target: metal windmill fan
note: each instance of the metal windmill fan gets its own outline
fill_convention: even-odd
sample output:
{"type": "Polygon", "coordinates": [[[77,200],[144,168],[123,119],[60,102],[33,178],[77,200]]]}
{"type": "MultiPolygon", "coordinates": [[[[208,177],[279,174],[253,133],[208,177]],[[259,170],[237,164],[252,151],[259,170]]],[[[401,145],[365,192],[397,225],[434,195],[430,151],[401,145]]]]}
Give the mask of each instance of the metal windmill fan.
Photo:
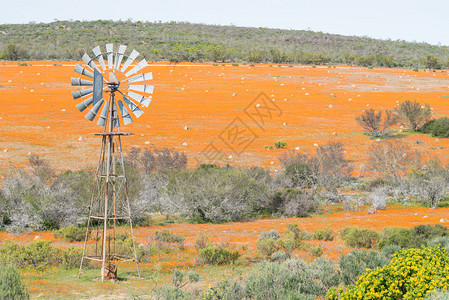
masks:
{"type": "Polygon", "coordinates": [[[153,79],[152,73],[143,73],[143,69],[148,66],[147,60],[143,59],[132,67],[132,65],[140,53],[134,49],[127,58],[126,62],[122,65],[122,61],[125,56],[126,46],[120,45],[115,53],[112,44],[106,44],[107,66],[99,46],[92,49],[94,55],[92,59],[86,52],[82,57],[87,67],[77,64],[74,71],[80,74],[79,78],[72,77],[71,82],[72,86],[93,86],[92,88],[84,89],[80,89],[72,92],[73,99],[80,99],[84,100],[75,106],[81,111],[81,112],[93,105],[85,116],[88,120],[93,121],[103,105],[97,125],[105,126],[111,115],[107,113],[112,111],[113,121],[113,128],[121,127],[115,103],[115,92],[119,93],[123,98],[117,101],[118,105],[124,125],[130,124],[134,120],[128,110],[129,109],[137,119],[143,112],[136,102],[146,107],[150,104],[154,87],[145,83],[153,79]],[[110,92],[109,101],[103,101],[103,91],[110,92]],[[96,65],[95,60],[100,64],[102,70],[96,65]],[[108,81],[103,77],[108,72],[108,81]],[[124,83],[126,91],[122,92],[124,83]],[[94,80],[81,78],[84,76],[94,80]]]}
{"type": "Polygon", "coordinates": [[[79,64],[75,65],[75,72],[80,74],[79,78],[72,77],[71,82],[72,86],[92,86],[92,88],[80,89],[72,92],[73,98],[83,100],[75,106],[81,111],[89,109],[85,117],[92,122],[101,110],[97,124],[104,127],[104,132],[94,134],[102,137],[102,143],[89,210],[85,240],[79,274],[81,275],[84,259],[102,263],[101,274],[103,282],[105,278],[117,279],[117,263],[135,261],[140,277],[140,272],[135,245],[131,213],[121,141],[121,137],[132,133],[120,132],[120,117],[124,125],[131,124],[134,115],[137,119],[144,113],[139,106],[148,107],[152,99],[153,87],[147,83],[152,77],[152,72],[144,73],[144,68],[149,65],[144,58],[138,64],[135,61],[139,53],[134,49],[122,65],[125,56],[126,46],[120,45],[115,52],[112,44],[106,44],[107,66],[99,46],[92,49],[93,59],[87,53],[82,56],[85,66],[79,64]],[[129,224],[132,241],[132,249],[124,250],[116,236],[117,227],[122,221],[129,224]],[[107,102],[103,98],[103,93],[110,93],[107,102]],[[95,244],[87,243],[93,239],[95,244]],[[100,65],[101,69],[97,66],[96,62],[100,65]]]}

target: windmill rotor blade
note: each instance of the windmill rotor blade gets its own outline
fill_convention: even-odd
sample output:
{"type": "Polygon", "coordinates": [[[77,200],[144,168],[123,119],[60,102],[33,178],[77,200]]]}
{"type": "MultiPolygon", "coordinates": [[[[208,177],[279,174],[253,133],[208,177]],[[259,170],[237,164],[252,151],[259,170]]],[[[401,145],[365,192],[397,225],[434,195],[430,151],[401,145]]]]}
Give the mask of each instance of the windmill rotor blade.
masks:
{"type": "Polygon", "coordinates": [[[79,73],[79,74],[87,76],[91,78],[93,78],[93,73],[92,73],[83,67],[79,64],[76,64],[75,68],[75,72],[79,73]]]}
{"type": "Polygon", "coordinates": [[[129,83],[142,82],[140,81],[152,80],[153,78],[152,72],[148,72],[150,73],[142,74],[129,78],[128,81],[129,83]]]}
{"type": "Polygon", "coordinates": [[[92,108],[85,116],[85,118],[91,121],[93,121],[98,112],[102,105],[104,101],[102,98],[101,100],[96,103],[92,108]]]}
{"type": "Polygon", "coordinates": [[[121,100],[119,100],[118,103],[120,110],[122,116],[123,122],[125,126],[133,122],[133,121],[129,113],[121,100]]]}
{"type": "Polygon", "coordinates": [[[71,80],[71,85],[74,86],[91,86],[93,85],[93,81],[83,79],[79,78],[76,78],[72,77],[71,80]]]}
{"type": "Polygon", "coordinates": [[[112,109],[113,109],[112,113],[113,121],[113,126],[117,128],[120,127],[119,116],[117,110],[116,104],[115,101],[112,104],[112,109]]]}
{"type": "Polygon", "coordinates": [[[139,118],[143,113],[143,111],[133,102],[125,96],[124,97],[123,99],[124,101],[128,107],[133,113],[136,117],[137,118],[139,118]]]}
{"type": "Polygon", "coordinates": [[[149,93],[152,94],[154,89],[154,86],[148,85],[129,85],[129,89],[132,90],[141,92],[145,93],[149,93]]]}
{"type": "Polygon", "coordinates": [[[101,112],[99,119],[97,123],[97,125],[104,126],[106,125],[106,121],[108,116],[109,101],[106,101],[101,112]]]}
{"type": "Polygon", "coordinates": [[[86,52],[82,57],[82,60],[90,67],[94,70],[96,70],[100,71],[95,63],[89,56],[86,52]]]}
{"type": "Polygon", "coordinates": [[[138,71],[144,68],[149,65],[148,64],[147,61],[144,59],[141,61],[129,71],[124,75],[127,77],[128,77],[134,74],[138,71]]]}
{"type": "Polygon", "coordinates": [[[133,50],[131,54],[129,56],[127,60],[121,69],[121,72],[125,72],[125,71],[129,66],[137,57],[139,54],[139,52],[135,50],[133,50]]]}
{"type": "Polygon", "coordinates": [[[92,93],[93,93],[93,89],[92,88],[90,89],[86,89],[82,90],[72,91],[72,95],[74,99],[77,99],[81,97],[86,96],[92,93]]]}
{"type": "Polygon", "coordinates": [[[76,106],[81,113],[83,111],[91,105],[93,101],[93,97],[89,97],[89,98],[83,101],[76,105],[76,106]]]}
{"type": "Polygon", "coordinates": [[[152,98],[147,98],[141,95],[131,91],[130,91],[126,94],[130,97],[140,103],[146,107],[151,103],[152,98]]]}
{"type": "Polygon", "coordinates": [[[94,71],[94,75],[93,88],[92,93],[93,91],[93,102],[94,106],[101,98],[102,100],[103,88],[103,76],[99,71],[95,70],[94,71]]]}
{"type": "Polygon", "coordinates": [[[96,47],[92,49],[92,50],[95,55],[95,58],[98,59],[99,63],[103,70],[106,70],[106,68],[102,54],[99,46],[96,47]]]}
{"type": "Polygon", "coordinates": [[[113,58],[114,54],[113,51],[113,45],[112,43],[110,44],[106,44],[106,48],[107,54],[108,65],[109,69],[113,69],[113,58]]]}
{"type": "Polygon", "coordinates": [[[115,61],[115,65],[114,69],[118,70],[124,55],[125,49],[126,51],[127,46],[123,45],[121,45],[120,44],[119,49],[116,54],[115,61]]]}

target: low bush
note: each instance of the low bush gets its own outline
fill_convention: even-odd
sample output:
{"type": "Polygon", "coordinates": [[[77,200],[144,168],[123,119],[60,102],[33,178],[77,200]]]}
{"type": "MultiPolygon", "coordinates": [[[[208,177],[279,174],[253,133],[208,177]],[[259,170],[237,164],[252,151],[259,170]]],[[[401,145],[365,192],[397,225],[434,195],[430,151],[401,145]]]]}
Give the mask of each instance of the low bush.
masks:
{"type": "MultiPolygon", "coordinates": [[[[60,264],[63,268],[68,269],[76,268],[80,266],[80,265],[82,254],[83,249],[80,248],[70,247],[66,249],[60,249],[60,250],[57,254],[60,261],[60,264]]],[[[83,264],[86,268],[87,265],[86,265],[83,260],[83,264]]]]}
{"type": "Polygon", "coordinates": [[[322,247],[318,245],[311,245],[309,248],[309,250],[312,256],[317,257],[321,257],[323,253],[322,247]]]}
{"type": "Polygon", "coordinates": [[[418,299],[422,299],[435,290],[441,288],[447,288],[449,281],[449,257],[444,248],[432,247],[421,249],[405,249],[395,254],[393,259],[389,264],[372,270],[368,269],[366,273],[359,277],[355,285],[348,286],[346,290],[340,289],[331,289],[327,294],[327,299],[333,300],[366,299],[402,299],[407,300],[418,299]]]}
{"type": "Polygon", "coordinates": [[[365,273],[367,268],[374,269],[378,267],[382,267],[390,262],[390,258],[382,252],[374,251],[359,250],[355,250],[350,253],[346,255],[341,255],[339,264],[343,283],[347,285],[354,284],[359,276],[365,273]]]}
{"type": "Polygon", "coordinates": [[[288,144],[286,143],[288,142],[283,141],[279,141],[281,140],[277,141],[274,143],[274,147],[277,149],[282,149],[286,148],[288,144]]]}
{"type": "Polygon", "coordinates": [[[443,291],[441,288],[430,293],[428,293],[427,298],[426,296],[425,300],[445,300],[449,299],[449,291],[443,291]]]}
{"type": "Polygon", "coordinates": [[[4,266],[0,267],[0,299],[8,299],[15,300],[30,299],[29,294],[26,289],[21,280],[20,275],[17,269],[13,266],[9,265],[10,266],[4,266]]]}
{"type": "Polygon", "coordinates": [[[206,291],[203,295],[204,299],[267,299],[271,300],[292,299],[313,299],[324,296],[328,288],[339,285],[340,277],[337,269],[332,262],[320,258],[309,264],[299,259],[288,259],[282,263],[265,261],[255,266],[246,277],[238,281],[232,281],[226,280],[219,283],[215,286],[206,291]]]}
{"type": "Polygon", "coordinates": [[[16,267],[23,268],[30,267],[41,270],[51,266],[61,266],[67,269],[78,267],[81,259],[82,249],[73,247],[63,248],[52,247],[51,243],[46,241],[37,240],[25,246],[20,246],[10,241],[5,242],[0,245],[0,265],[6,266],[7,265],[13,265],[16,267]]]}
{"type": "Polygon", "coordinates": [[[378,243],[379,239],[379,235],[376,231],[369,229],[361,228],[354,226],[356,227],[346,227],[341,230],[341,234],[342,238],[348,246],[362,248],[371,248],[378,243]]]}
{"type": "Polygon", "coordinates": [[[62,228],[58,230],[53,232],[54,237],[63,239],[69,242],[80,242],[85,240],[86,232],[86,228],[79,228],[72,226],[67,226],[69,227],[62,228]]]}
{"type": "Polygon", "coordinates": [[[232,251],[225,248],[220,248],[216,246],[210,246],[200,250],[199,253],[200,261],[206,264],[217,265],[234,264],[237,259],[238,259],[240,255],[238,251],[232,251]]]}
{"type": "Polygon", "coordinates": [[[153,240],[158,241],[170,243],[182,243],[185,241],[185,237],[181,236],[183,235],[174,234],[172,231],[168,230],[163,230],[161,231],[155,231],[154,235],[153,236],[153,240]]]}
{"type": "Polygon", "coordinates": [[[399,227],[388,227],[383,229],[380,234],[380,240],[379,245],[380,249],[390,245],[396,245],[402,248],[419,248],[422,246],[426,246],[429,241],[437,237],[441,237],[448,236],[448,229],[440,224],[436,224],[435,226],[427,225],[419,225],[414,227],[410,229],[399,227]]]}
{"type": "Polygon", "coordinates": [[[265,231],[261,233],[258,237],[259,241],[260,240],[268,239],[277,240],[281,238],[281,236],[277,230],[271,230],[269,231],[265,231]]]}
{"type": "Polygon", "coordinates": [[[262,239],[259,239],[257,242],[257,248],[261,253],[267,257],[271,257],[273,254],[274,253],[280,250],[279,244],[278,244],[277,240],[270,238],[266,238],[262,239]]]}
{"type": "Polygon", "coordinates": [[[257,241],[257,248],[264,256],[268,257],[272,257],[275,252],[284,252],[285,255],[289,257],[294,249],[298,248],[301,244],[301,240],[300,233],[296,224],[296,226],[289,226],[284,236],[283,237],[279,234],[277,230],[266,231],[261,233],[257,241]]]}
{"type": "Polygon", "coordinates": [[[334,237],[334,231],[329,228],[325,228],[321,229],[316,229],[313,231],[311,236],[313,240],[329,241],[333,241],[334,237]]]}
{"type": "Polygon", "coordinates": [[[429,134],[434,137],[447,138],[449,137],[449,118],[445,117],[443,117],[426,122],[419,130],[420,131],[424,133],[429,134]]]}
{"type": "Polygon", "coordinates": [[[264,202],[268,189],[268,185],[262,177],[248,169],[242,170],[229,166],[221,167],[214,167],[199,167],[193,170],[185,170],[179,171],[171,176],[166,189],[167,198],[164,198],[163,206],[163,210],[169,213],[177,213],[191,220],[199,222],[211,222],[215,223],[235,221],[248,217],[264,208],[264,202]]]}
{"type": "Polygon", "coordinates": [[[211,244],[208,236],[202,233],[198,235],[196,240],[195,243],[195,249],[198,251],[202,249],[207,248],[211,244]]]}
{"type": "Polygon", "coordinates": [[[449,251],[449,237],[447,236],[444,236],[440,237],[436,237],[432,239],[431,239],[427,242],[427,246],[431,247],[438,246],[442,247],[446,249],[446,251],[449,251]]]}

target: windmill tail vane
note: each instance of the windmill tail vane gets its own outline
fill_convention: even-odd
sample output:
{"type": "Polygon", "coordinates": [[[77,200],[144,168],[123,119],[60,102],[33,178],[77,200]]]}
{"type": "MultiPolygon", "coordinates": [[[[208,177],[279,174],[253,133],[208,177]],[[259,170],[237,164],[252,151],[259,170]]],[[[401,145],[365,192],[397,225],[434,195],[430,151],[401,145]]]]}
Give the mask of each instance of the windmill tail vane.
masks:
{"type": "Polygon", "coordinates": [[[145,59],[135,62],[139,54],[135,49],[126,57],[126,46],[120,45],[115,52],[113,44],[106,44],[106,57],[104,57],[99,46],[92,49],[93,57],[86,53],[81,57],[85,65],[77,64],[74,71],[80,76],[71,78],[71,85],[80,88],[72,93],[73,98],[82,100],[76,106],[80,112],[87,111],[85,118],[93,122],[98,116],[97,125],[104,127],[103,132],[93,134],[102,138],[98,164],[94,180],[94,185],[90,202],[85,239],[79,272],[81,277],[83,265],[87,259],[101,265],[101,279],[117,279],[118,264],[125,262],[135,262],[140,277],[140,272],[135,243],[130,202],[128,192],[128,184],[126,179],[121,138],[132,133],[120,132],[120,118],[125,126],[132,123],[134,118],[139,118],[143,113],[142,109],[150,104],[154,87],[147,82],[153,79],[152,72],[143,73],[148,64],[145,59]],[[127,231],[121,225],[128,223],[131,243],[124,243],[116,237],[119,231],[127,231]],[[103,98],[105,94],[109,94],[107,99],[103,98]],[[123,244],[130,245],[127,250],[123,244]]]}

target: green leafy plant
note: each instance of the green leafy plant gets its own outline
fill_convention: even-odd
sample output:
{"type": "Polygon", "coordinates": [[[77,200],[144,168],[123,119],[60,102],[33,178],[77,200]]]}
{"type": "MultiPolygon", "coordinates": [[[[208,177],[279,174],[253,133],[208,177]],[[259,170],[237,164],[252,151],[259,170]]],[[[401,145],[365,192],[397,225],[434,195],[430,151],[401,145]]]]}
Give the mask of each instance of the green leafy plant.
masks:
{"type": "Polygon", "coordinates": [[[376,231],[369,229],[360,228],[355,226],[356,227],[346,227],[341,230],[341,236],[343,240],[348,246],[362,248],[360,247],[367,248],[371,248],[378,243],[379,239],[379,235],[376,231]]]}
{"type": "Polygon", "coordinates": [[[0,299],[8,299],[21,300],[30,299],[29,294],[22,282],[20,276],[19,272],[14,266],[8,265],[10,266],[0,266],[0,299]]]}
{"type": "Polygon", "coordinates": [[[69,242],[79,242],[84,241],[86,234],[86,228],[79,228],[72,226],[67,226],[69,227],[62,228],[58,230],[53,232],[54,237],[57,238],[61,238],[69,242]]]}
{"type": "Polygon", "coordinates": [[[220,248],[216,246],[210,246],[200,250],[199,253],[200,261],[206,264],[215,265],[219,265],[234,264],[237,259],[238,259],[240,255],[238,251],[232,251],[225,248],[220,248]]]}
{"type": "Polygon", "coordinates": [[[274,147],[277,149],[282,149],[286,148],[288,144],[287,143],[287,142],[279,140],[274,143],[274,147]]]}

